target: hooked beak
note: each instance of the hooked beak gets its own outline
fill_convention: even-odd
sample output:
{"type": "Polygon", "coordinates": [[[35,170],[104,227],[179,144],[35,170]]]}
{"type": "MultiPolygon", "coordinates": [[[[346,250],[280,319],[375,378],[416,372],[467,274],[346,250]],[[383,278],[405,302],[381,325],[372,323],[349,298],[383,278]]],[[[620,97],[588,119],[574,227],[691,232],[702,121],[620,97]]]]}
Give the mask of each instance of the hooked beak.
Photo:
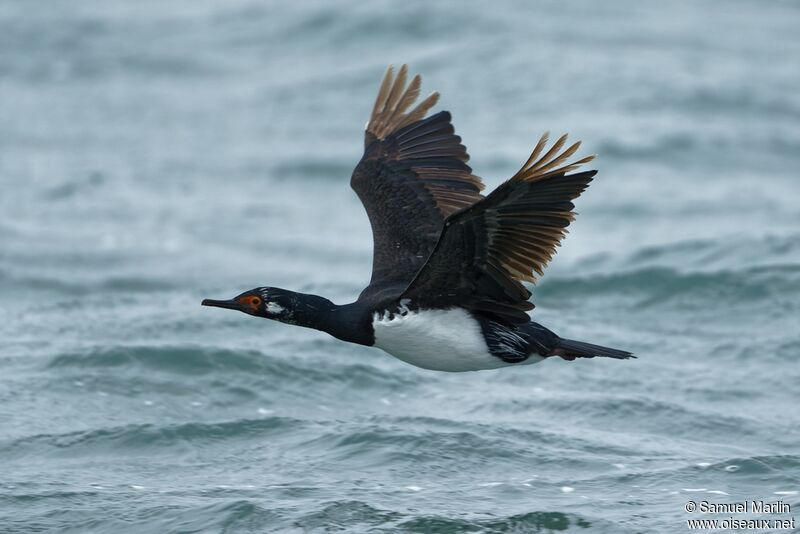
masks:
{"type": "Polygon", "coordinates": [[[234,299],[230,300],[224,300],[204,299],[200,305],[206,306],[217,307],[242,311],[242,306],[238,301],[234,299]]]}

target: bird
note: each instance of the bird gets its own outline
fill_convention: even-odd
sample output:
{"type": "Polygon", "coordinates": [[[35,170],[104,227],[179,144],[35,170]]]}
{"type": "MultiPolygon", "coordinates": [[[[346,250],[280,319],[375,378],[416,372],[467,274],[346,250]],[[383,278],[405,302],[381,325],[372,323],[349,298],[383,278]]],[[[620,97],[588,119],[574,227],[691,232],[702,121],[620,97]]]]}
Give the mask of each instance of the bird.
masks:
{"type": "Polygon", "coordinates": [[[587,188],[597,171],[571,172],[596,157],[592,155],[571,161],[581,141],[566,146],[567,134],[560,137],[548,149],[549,133],[543,134],[520,170],[485,197],[483,183],[467,164],[469,155],[454,129],[449,111],[427,114],[440,98],[436,91],[419,101],[421,78],[419,73],[409,80],[407,64],[395,71],[390,64],[382,79],[366,128],[363,156],[352,173],[350,184],[366,210],[373,234],[372,278],[355,302],[339,305],[321,296],[267,286],[254,288],[228,300],[203,299],[202,305],[237,310],[253,316],[323,331],[342,341],[378,348],[405,362],[424,369],[449,372],[478,371],[531,364],[555,357],[567,360],[598,357],[618,359],[636,358],[631,352],[560,337],[530,318],[532,292],[523,283],[535,284],[558,247],[575,215],[573,201],[587,188]]]}

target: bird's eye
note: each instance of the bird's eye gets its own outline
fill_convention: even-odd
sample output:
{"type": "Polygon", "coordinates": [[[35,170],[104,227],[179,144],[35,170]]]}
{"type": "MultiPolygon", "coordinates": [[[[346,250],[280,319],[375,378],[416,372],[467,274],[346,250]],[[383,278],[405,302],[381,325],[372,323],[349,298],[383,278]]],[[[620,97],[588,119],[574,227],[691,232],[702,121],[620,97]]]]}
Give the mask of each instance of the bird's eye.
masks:
{"type": "Polygon", "coordinates": [[[251,304],[254,306],[259,306],[261,303],[261,299],[258,297],[252,297],[251,300],[251,304]]]}

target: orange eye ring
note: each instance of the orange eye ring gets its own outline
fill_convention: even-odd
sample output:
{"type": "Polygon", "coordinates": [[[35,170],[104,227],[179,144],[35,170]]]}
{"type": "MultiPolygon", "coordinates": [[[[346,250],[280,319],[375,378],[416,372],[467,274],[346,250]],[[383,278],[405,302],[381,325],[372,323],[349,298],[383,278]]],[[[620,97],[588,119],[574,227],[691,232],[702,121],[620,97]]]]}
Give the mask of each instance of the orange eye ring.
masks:
{"type": "Polygon", "coordinates": [[[254,310],[257,310],[260,306],[262,302],[261,298],[257,296],[251,296],[247,297],[243,297],[238,300],[244,306],[248,306],[254,310]]]}

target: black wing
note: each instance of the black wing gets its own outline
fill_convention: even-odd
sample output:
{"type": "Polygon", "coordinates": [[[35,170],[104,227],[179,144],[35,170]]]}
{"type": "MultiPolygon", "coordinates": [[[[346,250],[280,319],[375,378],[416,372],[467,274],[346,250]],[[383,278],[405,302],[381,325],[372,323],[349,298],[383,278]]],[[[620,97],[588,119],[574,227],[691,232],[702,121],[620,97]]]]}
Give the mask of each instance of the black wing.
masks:
{"type": "Polygon", "coordinates": [[[596,171],[565,174],[595,157],[589,156],[571,164],[563,164],[578,148],[581,143],[576,143],[560,154],[566,139],[565,135],[543,156],[537,160],[547,141],[546,133],[537,145],[528,161],[517,174],[479,202],[448,217],[435,249],[426,263],[402,295],[418,304],[458,305],[493,315],[511,323],[526,322],[530,319],[525,312],[534,306],[529,300],[531,293],[522,285],[522,281],[535,282],[532,270],[541,275],[544,267],[551,258],[574,217],[572,201],[585,190],[596,171]]]}
{"type": "Polygon", "coordinates": [[[365,135],[365,153],[352,174],[351,185],[366,208],[373,232],[373,267],[370,285],[364,292],[373,292],[391,286],[406,287],[431,253],[440,235],[444,220],[449,215],[482,199],[480,192],[484,187],[479,177],[473,175],[466,162],[469,158],[459,136],[455,135],[448,112],[440,112],[424,120],[425,113],[439,100],[435,92],[410,111],[406,112],[414,103],[419,93],[421,79],[417,74],[406,88],[407,67],[403,65],[394,79],[392,66],[387,69],[365,135]]]}

